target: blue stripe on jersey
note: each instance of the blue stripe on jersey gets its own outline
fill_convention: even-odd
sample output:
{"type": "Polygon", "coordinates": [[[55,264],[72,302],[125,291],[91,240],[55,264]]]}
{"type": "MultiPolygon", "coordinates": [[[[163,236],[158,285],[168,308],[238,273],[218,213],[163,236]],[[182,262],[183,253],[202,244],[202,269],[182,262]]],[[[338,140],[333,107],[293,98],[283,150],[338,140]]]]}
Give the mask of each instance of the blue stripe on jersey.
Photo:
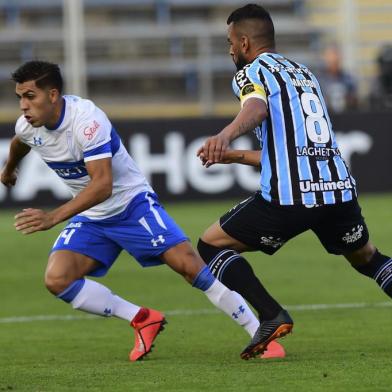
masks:
{"type": "MultiPolygon", "coordinates": [[[[318,161],[317,165],[321,178],[325,181],[332,181],[332,176],[330,170],[328,166],[328,161],[318,161]]],[[[337,147],[336,140],[334,144],[334,133],[330,131],[332,130],[332,125],[328,115],[323,97],[320,90],[318,88],[318,96],[322,105],[324,113],[324,117],[326,118],[330,133],[331,141],[332,144],[331,147],[337,147]]],[[[327,191],[323,193],[324,204],[333,204],[336,202],[335,198],[334,191],[327,191]]],[[[306,80],[305,76],[301,74],[296,74],[296,78],[299,80],[306,80]]],[[[303,92],[313,92],[312,88],[308,87],[302,87],[303,92]]],[[[316,87],[319,86],[317,81],[311,73],[309,74],[316,87]]],[[[324,147],[324,144],[315,144],[315,147],[324,147]]],[[[303,68],[308,68],[303,65],[298,63],[299,66],[303,68]]]]}
{"type": "MultiPolygon", "coordinates": [[[[84,160],[72,162],[46,162],[47,165],[60,177],[65,180],[73,179],[77,179],[88,175],[84,160]]],[[[91,150],[84,153],[84,156],[87,157],[96,155],[111,151],[113,157],[116,154],[120,147],[121,142],[116,130],[112,127],[111,134],[111,141],[103,145],[91,150]]]]}
{"type": "MultiPolygon", "coordinates": [[[[345,164],[340,156],[334,156],[333,158],[339,177],[339,179],[344,181],[348,178],[352,178],[347,169],[345,164]]],[[[321,90],[320,86],[316,77],[312,74],[310,74],[312,80],[315,84],[319,97],[322,106],[324,111],[324,115],[326,118],[331,131],[332,129],[332,124],[330,120],[324,99],[321,90]]],[[[354,196],[352,191],[346,189],[341,191],[342,195],[342,201],[348,201],[352,200],[354,196]]],[[[337,147],[335,135],[332,136],[333,145],[331,146],[337,147]]]]}
{"type": "Polygon", "coordinates": [[[47,165],[60,177],[66,180],[69,179],[75,179],[83,177],[88,175],[88,173],[83,160],[75,162],[46,162],[47,165]]]}
{"type": "Polygon", "coordinates": [[[269,158],[268,150],[267,145],[268,147],[268,142],[267,123],[265,120],[262,125],[262,138],[261,143],[262,141],[261,165],[261,179],[260,177],[261,185],[261,192],[264,199],[270,202],[272,201],[271,192],[271,176],[272,178],[271,162],[269,158]]]}
{"type": "MultiPolygon", "coordinates": [[[[320,176],[324,181],[330,181],[332,180],[332,176],[330,170],[328,166],[328,161],[317,161],[317,166],[319,170],[320,176]]],[[[334,191],[324,191],[323,194],[324,203],[327,204],[333,204],[336,202],[335,198],[334,191]]]]}
{"type": "MultiPolygon", "coordinates": [[[[286,86],[290,100],[291,113],[293,118],[295,133],[294,135],[296,144],[299,148],[308,147],[308,139],[305,124],[305,120],[299,94],[294,86],[291,82],[291,78],[287,71],[281,71],[280,75],[285,74],[286,86]]],[[[304,156],[297,156],[298,173],[301,181],[308,180],[313,180],[313,178],[308,157],[304,156]]],[[[302,194],[302,199],[303,203],[309,205],[316,204],[315,192],[310,192],[302,194]]],[[[307,79],[301,74],[297,73],[292,76],[299,80],[307,79]]],[[[302,87],[303,91],[308,92],[312,92],[311,87],[302,87]]],[[[283,60],[281,62],[290,67],[293,65],[287,61],[283,60]]],[[[281,58],[278,54],[279,58],[281,58]]]]}
{"type": "Polygon", "coordinates": [[[112,156],[115,156],[119,149],[120,148],[121,140],[115,128],[113,127],[112,126],[111,133],[111,148],[112,156]]]}
{"type": "MultiPolygon", "coordinates": [[[[288,153],[286,147],[287,143],[285,123],[284,119],[282,116],[283,110],[280,95],[280,88],[279,84],[273,76],[270,71],[263,67],[262,71],[266,81],[268,88],[270,92],[269,99],[270,104],[269,109],[271,118],[272,130],[274,134],[274,145],[276,156],[276,160],[278,183],[278,187],[279,197],[282,204],[293,204],[292,188],[289,164],[288,153]]],[[[262,59],[269,64],[273,65],[277,63],[266,56],[262,59]]],[[[262,172],[262,179],[261,183],[265,184],[262,172]]],[[[268,155],[268,150],[264,149],[264,153],[268,155]]],[[[267,200],[272,199],[269,194],[267,200]]],[[[263,197],[264,196],[263,189],[262,189],[263,197]]]]}
{"type": "Polygon", "coordinates": [[[233,91],[237,98],[239,98],[240,94],[240,89],[236,82],[235,78],[233,78],[232,83],[232,87],[233,91]]]}
{"type": "MultiPolygon", "coordinates": [[[[300,127],[296,126],[296,130],[303,129],[303,135],[305,139],[307,145],[307,137],[305,125],[305,120],[303,113],[302,106],[295,88],[289,82],[288,87],[290,90],[294,90],[294,97],[296,97],[300,108],[297,113],[297,111],[291,110],[295,117],[300,116],[302,121],[300,127]]],[[[325,181],[331,181],[332,177],[328,165],[328,161],[318,161],[317,165],[321,178],[325,181]]],[[[303,180],[302,175],[303,162],[306,161],[307,164],[308,174],[306,179],[312,180],[312,176],[309,163],[309,158],[300,156],[297,159],[300,172],[300,179],[303,180]],[[305,160],[302,158],[306,158],[305,160]]],[[[305,204],[315,204],[316,202],[315,193],[308,192],[310,193],[303,194],[302,198],[305,204]],[[309,202],[309,196],[313,199],[309,202]]],[[[333,191],[329,191],[324,193],[323,191],[324,203],[329,204],[335,203],[335,197],[333,191]]],[[[295,77],[298,80],[307,80],[303,74],[297,73],[296,72],[295,77]]],[[[302,91],[312,93],[313,89],[311,87],[301,86],[302,91]]],[[[285,60],[281,62],[289,66],[293,65],[289,62],[285,60]]],[[[325,145],[321,144],[315,144],[315,147],[325,147],[325,145]]],[[[328,121],[330,135],[331,137],[331,128],[330,121],[328,121]]],[[[298,64],[301,68],[307,68],[301,64],[298,64]]],[[[319,95],[320,101],[324,98],[319,95]]],[[[323,107],[324,113],[328,114],[323,107]]],[[[303,145],[297,143],[298,147],[303,145]]]]}
{"type": "Polygon", "coordinates": [[[84,158],[93,156],[97,155],[111,152],[111,141],[108,141],[108,142],[100,146],[90,150],[83,152],[83,154],[84,158]]]}

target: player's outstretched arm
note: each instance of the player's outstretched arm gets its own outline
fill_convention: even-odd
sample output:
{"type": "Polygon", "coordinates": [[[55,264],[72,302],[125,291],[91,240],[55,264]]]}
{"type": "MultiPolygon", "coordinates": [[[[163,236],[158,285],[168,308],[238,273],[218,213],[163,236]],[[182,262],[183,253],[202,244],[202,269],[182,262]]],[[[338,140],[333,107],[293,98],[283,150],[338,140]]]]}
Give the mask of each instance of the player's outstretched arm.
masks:
{"type": "Polygon", "coordinates": [[[211,163],[218,163],[222,160],[222,155],[227,149],[231,142],[240,136],[258,127],[267,116],[267,107],[264,101],[258,98],[250,98],[245,101],[244,105],[233,121],[229,124],[220,132],[216,135],[208,138],[199,151],[202,150],[206,160],[211,163]]]}
{"type": "Polygon", "coordinates": [[[86,162],[86,168],[90,177],[90,181],[86,188],[81,191],[76,197],[52,211],[47,212],[37,209],[26,209],[15,216],[15,225],[16,229],[24,234],[28,234],[49,229],[59,223],[102,202],[111,196],[113,183],[112,174],[111,158],[105,158],[86,162]]]}
{"type": "Polygon", "coordinates": [[[30,152],[31,148],[20,140],[18,136],[14,136],[12,140],[10,145],[9,154],[5,165],[1,173],[0,180],[5,186],[10,187],[15,185],[17,178],[17,167],[21,160],[30,152]]]}
{"type": "MultiPolygon", "coordinates": [[[[260,166],[260,156],[261,150],[226,150],[222,155],[221,161],[215,163],[227,164],[238,163],[258,167],[260,166]]],[[[200,148],[198,155],[203,165],[207,168],[214,164],[206,160],[203,152],[200,148]]]]}

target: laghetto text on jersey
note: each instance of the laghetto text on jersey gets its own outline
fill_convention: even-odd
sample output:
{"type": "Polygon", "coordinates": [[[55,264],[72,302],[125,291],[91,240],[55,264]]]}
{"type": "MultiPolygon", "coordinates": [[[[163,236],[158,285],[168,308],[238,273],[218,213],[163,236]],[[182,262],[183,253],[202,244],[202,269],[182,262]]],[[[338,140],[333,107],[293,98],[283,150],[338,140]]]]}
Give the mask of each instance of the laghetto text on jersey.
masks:
{"type": "Polygon", "coordinates": [[[339,203],[349,201],[356,197],[355,181],[342,157],[338,147],[318,81],[307,67],[274,53],[263,53],[236,74],[233,80],[233,91],[243,104],[251,97],[262,99],[266,103],[268,110],[268,117],[254,130],[261,145],[261,194],[266,200],[283,205],[318,205],[339,203]]]}

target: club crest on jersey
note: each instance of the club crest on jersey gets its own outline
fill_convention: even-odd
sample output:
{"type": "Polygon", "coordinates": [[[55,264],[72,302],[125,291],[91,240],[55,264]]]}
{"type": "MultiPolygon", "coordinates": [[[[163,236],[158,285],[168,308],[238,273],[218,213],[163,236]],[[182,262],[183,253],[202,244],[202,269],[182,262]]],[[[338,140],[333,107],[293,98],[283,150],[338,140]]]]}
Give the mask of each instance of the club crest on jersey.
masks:
{"type": "Polygon", "coordinates": [[[92,125],[88,127],[84,128],[84,130],[83,132],[86,137],[89,141],[93,139],[97,131],[100,127],[100,124],[96,121],[94,120],[92,125]]]}
{"type": "Polygon", "coordinates": [[[33,137],[33,142],[35,146],[42,146],[43,144],[42,138],[40,137],[33,137]]]}

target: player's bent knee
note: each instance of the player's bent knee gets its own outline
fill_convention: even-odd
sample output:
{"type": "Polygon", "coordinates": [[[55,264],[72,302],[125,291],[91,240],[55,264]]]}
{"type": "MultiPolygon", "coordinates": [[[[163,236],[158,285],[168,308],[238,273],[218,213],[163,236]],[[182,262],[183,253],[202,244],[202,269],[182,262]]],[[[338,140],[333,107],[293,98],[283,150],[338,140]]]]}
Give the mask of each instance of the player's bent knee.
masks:
{"type": "Polygon", "coordinates": [[[189,242],[183,242],[166,251],[162,256],[163,261],[170,267],[178,273],[182,275],[189,283],[192,283],[194,279],[200,271],[205,265],[203,261],[195,252],[189,242]]]}
{"type": "Polygon", "coordinates": [[[57,295],[64,291],[72,282],[73,280],[63,275],[61,275],[54,273],[50,271],[47,271],[45,275],[45,285],[49,292],[53,293],[51,294],[57,295]]]}
{"type": "Polygon", "coordinates": [[[358,266],[360,266],[369,263],[374,255],[376,251],[376,249],[374,245],[369,242],[366,245],[359,249],[349,254],[344,255],[345,257],[350,263],[353,267],[358,266]]]}

